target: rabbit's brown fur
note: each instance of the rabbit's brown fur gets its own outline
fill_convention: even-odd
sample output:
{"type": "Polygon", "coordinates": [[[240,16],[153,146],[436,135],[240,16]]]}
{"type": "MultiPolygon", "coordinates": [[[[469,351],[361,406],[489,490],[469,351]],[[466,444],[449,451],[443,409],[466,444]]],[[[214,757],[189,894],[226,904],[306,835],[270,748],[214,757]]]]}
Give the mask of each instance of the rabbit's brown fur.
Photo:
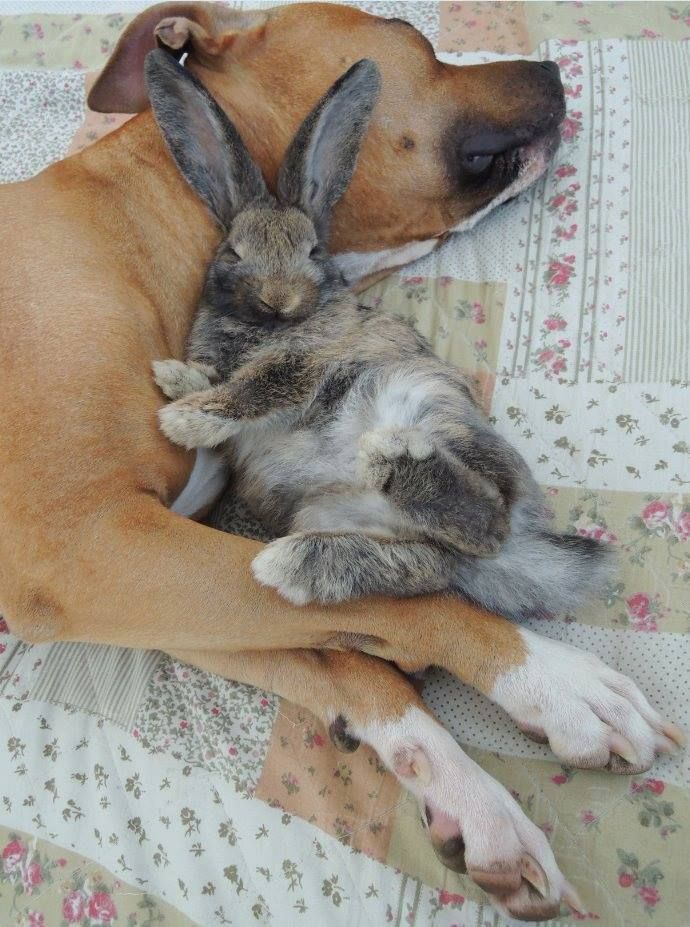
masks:
{"type": "Polygon", "coordinates": [[[236,491],[275,533],[285,534],[254,560],[254,576],[296,603],[335,601],[377,593],[407,595],[449,589],[509,615],[572,607],[601,584],[608,569],[605,549],[592,541],[550,534],[539,492],[522,457],[491,428],[475,402],[466,376],[436,358],[427,342],[404,320],[362,308],[346,286],[327,249],[331,210],[347,187],[378,91],[378,72],[373,62],[361,61],[343,76],[308,115],[289,148],[279,175],[277,198],[271,197],[235,128],[199,83],[161,53],[148,66],[154,112],[179,167],[228,232],[207,272],[202,301],[189,341],[188,367],[175,360],[154,364],[157,383],[174,402],[160,412],[161,428],[172,441],[191,449],[223,446],[233,465],[236,491]],[[203,152],[194,132],[203,132],[203,152]]]}

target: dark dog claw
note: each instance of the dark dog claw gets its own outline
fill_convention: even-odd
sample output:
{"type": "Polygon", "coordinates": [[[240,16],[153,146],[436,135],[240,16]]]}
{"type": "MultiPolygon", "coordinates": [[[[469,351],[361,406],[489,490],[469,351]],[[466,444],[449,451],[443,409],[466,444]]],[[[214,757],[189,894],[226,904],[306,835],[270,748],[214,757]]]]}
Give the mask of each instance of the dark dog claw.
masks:
{"type": "Polygon", "coordinates": [[[349,753],[355,752],[360,745],[360,740],[348,733],[346,720],[343,715],[338,715],[336,719],[331,723],[328,730],[330,738],[335,747],[342,752],[349,753]]]}

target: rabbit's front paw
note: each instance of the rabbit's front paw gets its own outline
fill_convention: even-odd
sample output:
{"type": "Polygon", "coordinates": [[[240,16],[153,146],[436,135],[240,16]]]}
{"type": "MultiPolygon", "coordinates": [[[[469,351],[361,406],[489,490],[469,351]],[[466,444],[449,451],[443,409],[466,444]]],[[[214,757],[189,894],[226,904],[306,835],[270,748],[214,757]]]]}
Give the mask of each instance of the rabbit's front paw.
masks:
{"type": "Polygon", "coordinates": [[[164,394],[173,401],[192,393],[201,391],[209,388],[211,384],[209,377],[203,368],[173,359],[154,361],[152,365],[154,380],[164,394]]]}
{"type": "Polygon", "coordinates": [[[195,448],[204,447],[209,448],[217,446],[230,438],[237,430],[237,422],[202,409],[203,393],[171,403],[160,410],[158,414],[161,429],[171,442],[191,450],[195,448]]]}

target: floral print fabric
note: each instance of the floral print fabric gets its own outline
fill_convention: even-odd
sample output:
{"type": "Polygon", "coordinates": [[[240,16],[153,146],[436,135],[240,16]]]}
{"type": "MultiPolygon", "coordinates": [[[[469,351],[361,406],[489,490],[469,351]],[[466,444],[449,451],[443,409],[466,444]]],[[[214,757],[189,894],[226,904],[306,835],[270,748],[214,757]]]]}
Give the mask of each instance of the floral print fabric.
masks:
{"type": "MultiPolygon", "coordinates": [[[[496,53],[549,55],[561,67],[568,103],[563,144],[547,179],[466,235],[365,293],[364,301],[410,317],[444,358],[476,373],[487,412],[534,466],[559,527],[616,546],[620,569],[600,600],[578,613],[531,623],[533,630],[588,648],[635,677],[658,706],[687,727],[689,650],[690,514],[688,460],[687,288],[682,278],[690,219],[687,177],[676,168],[687,157],[690,9],[674,3],[433,3],[383,3],[377,12],[412,20],[451,61],[471,63],[496,53]]],[[[0,924],[15,927],[83,925],[372,924],[503,927],[472,882],[442,869],[422,835],[415,806],[367,748],[344,758],[310,715],[265,693],[212,677],[161,656],[144,659],[72,649],[72,645],[25,647],[0,622],[0,924]],[[115,675],[123,680],[118,692],[98,685],[115,675]]],[[[684,923],[684,836],[690,822],[687,759],[664,759],[648,774],[627,779],[561,767],[547,750],[524,739],[500,711],[444,673],[433,671],[423,690],[429,703],[478,762],[507,786],[552,842],[560,863],[586,903],[586,919],[610,927],[684,923]]],[[[133,13],[0,16],[1,179],[20,179],[115,128],[125,117],[90,115],[81,126],[86,87],[133,13]]],[[[227,524],[252,531],[243,513],[227,509],[227,524]]]]}

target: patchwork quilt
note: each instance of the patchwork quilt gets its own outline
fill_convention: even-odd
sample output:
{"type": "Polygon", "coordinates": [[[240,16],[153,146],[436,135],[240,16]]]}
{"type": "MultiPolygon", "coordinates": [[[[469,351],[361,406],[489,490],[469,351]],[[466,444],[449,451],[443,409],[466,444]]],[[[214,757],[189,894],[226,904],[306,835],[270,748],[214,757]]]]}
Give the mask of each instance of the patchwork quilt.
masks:
{"type": "MultiPolygon", "coordinates": [[[[529,623],[538,632],[588,649],[635,678],[662,713],[688,728],[690,665],[690,105],[690,5],[670,3],[360,3],[384,16],[403,16],[424,31],[446,61],[473,63],[507,55],[556,59],[569,101],[561,148],[547,178],[474,229],[364,293],[363,301],[411,318],[442,357],[479,375],[493,422],[525,455],[545,488],[559,528],[600,539],[617,549],[620,570],[601,598],[579,613],[529,623]]],[[[442,869],[422,833],[415,804],[366,747],[344,758],[308,713],[265,692],[214,677],[156,653],[73,644],[26,646],[11,636],[0,619],[0,926],[19,927],[269,924],[506,927],[470,880],[442,869]]],[[[690,922],[687,886],[690,766],[686,755],[661,759],[649,774],[628,778],[562,767],[545,748],[525,739],[499,709],[446,674],[432,670],[423,689],[428,703],[473,757],[507,787],[552,842],[560,864],[586,903],[585,918],[605,927],[683,927],[690,922]]],[[[37,3],[0,3],[0,182],[29,177],[57,158],[91,143],[122,119],[85,113],[85,89],[141,3],[37,3]]],[[[255,530],[244,514],[226,505],[216,518],[238,530],[255,530]]]]}

